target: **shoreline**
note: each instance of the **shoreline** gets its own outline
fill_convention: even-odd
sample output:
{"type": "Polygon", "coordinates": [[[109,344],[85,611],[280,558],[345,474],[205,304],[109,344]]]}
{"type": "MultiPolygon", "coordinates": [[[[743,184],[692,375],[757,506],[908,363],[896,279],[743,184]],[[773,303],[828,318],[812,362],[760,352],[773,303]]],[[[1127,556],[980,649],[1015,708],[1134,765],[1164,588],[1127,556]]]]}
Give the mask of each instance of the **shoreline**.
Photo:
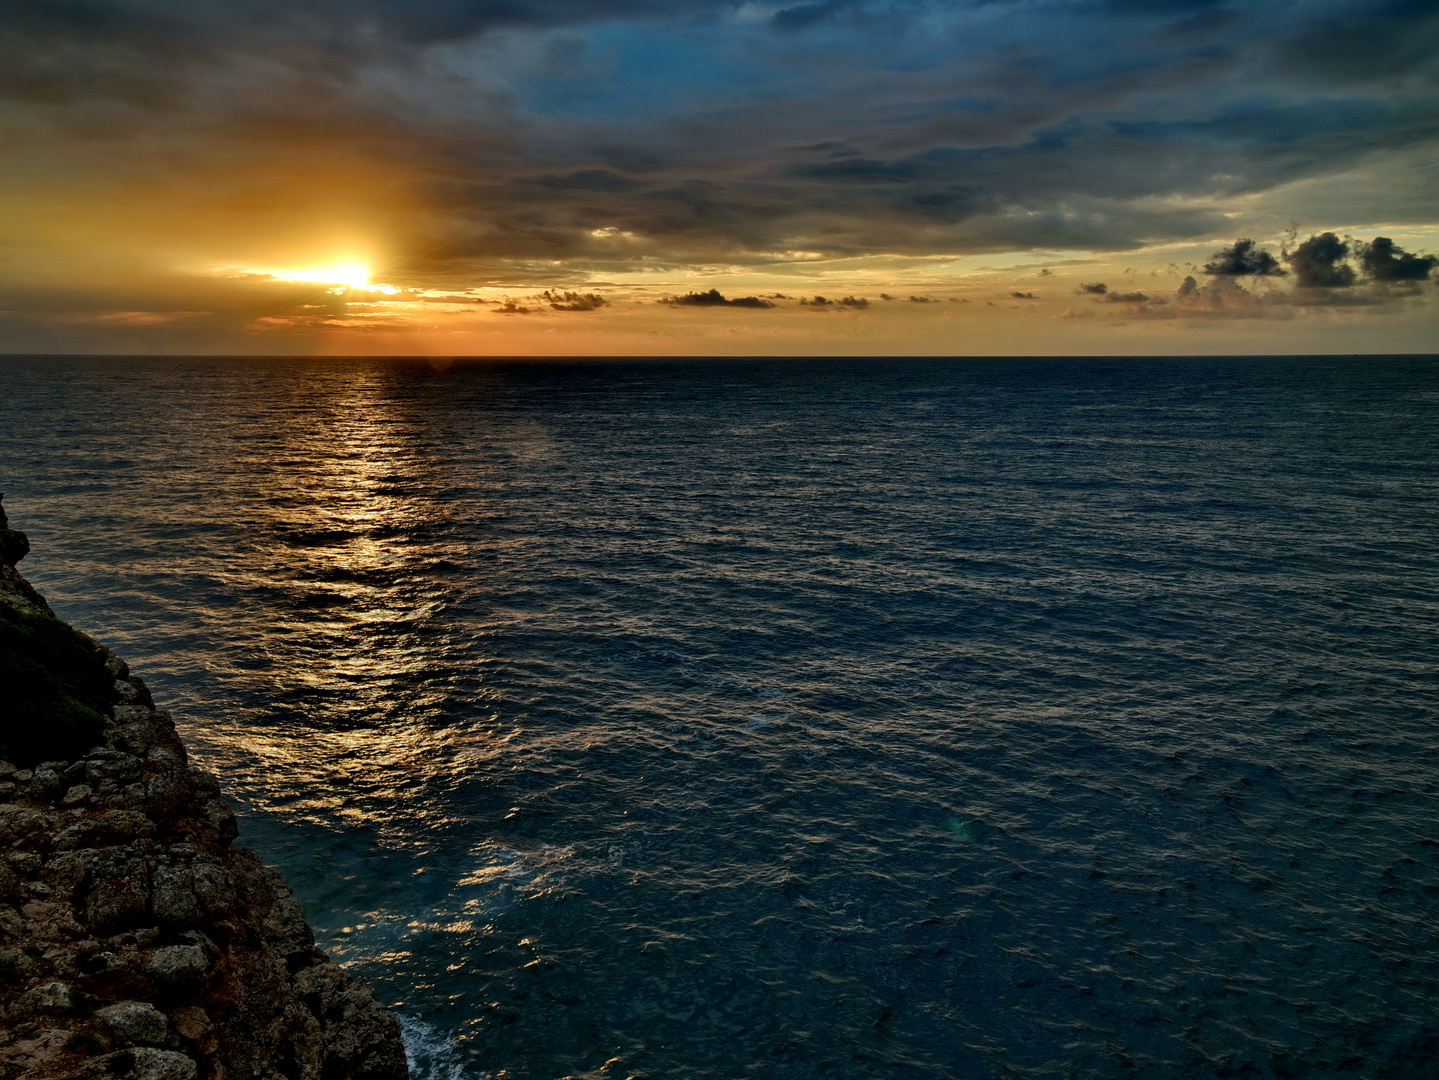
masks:
{"type": "Polygon", "coordinates": [[[319,950],[300,906],[281,877],[251,850],[233,845],[239,830],[216,777],[191,765],[171,715],[157,708],[144,682],[115,653],[60,621],[14,566],[30,549],[24,534],[10,529],[0,506],[0,657],[19,702],[0,736],[0,1080],[364,1080],[407,1080],[408,1069],[398,1020],[372,993],[319,950]]]}

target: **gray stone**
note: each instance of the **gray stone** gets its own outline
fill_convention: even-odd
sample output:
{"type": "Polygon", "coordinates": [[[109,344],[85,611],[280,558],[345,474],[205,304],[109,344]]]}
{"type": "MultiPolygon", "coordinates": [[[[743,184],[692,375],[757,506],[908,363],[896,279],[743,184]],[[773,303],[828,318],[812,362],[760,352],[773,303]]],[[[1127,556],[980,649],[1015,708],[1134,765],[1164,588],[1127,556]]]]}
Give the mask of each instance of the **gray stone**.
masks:
{"type": "Polygon", "coordinates": [[[107,748],[103,750],[90,753],[85,761],[85,781],[93,786],[106,779],[112,779],[120,783],[131,783],[142,775],[142,763],[138,757],[107,748]]]}
{"type": "Polygon", "coordinates": [[[266,936],[277,952],[286,957],[307,952],[314,947],[313,936],[301,906],[292,896],[284,896],[275,901],[265,921],[266,936]]]}
{"type": "Polygon", "coordinates": [[[20,981],[32,977],[36,974],[36,965],[21,948],[0,948],[0,980],[20,981]]]}
{"type": "Polygon", "coordinates": [[[144,860],[122,851],[105,859],[91,871],[90,888],[85,907],[86,919],[96,934],[102,936],[112,934],[119,930],[141,925],[147,918],[149,903],[148,873],[144,860]]]}
{"type": "Polygon", "coordinates": [[[69,788],[61,801],[61,805],[68,807],[82,804],[93,794],[93,789],[85,784],[78,784],[69,788]]]}
{"type": "Polygon", "coordinates": [[[0,847],[13,846],[27,846],[39,835],[45,833],[49,821],[43,814],[25,807],[7,804],[0,806],[0,847]]]}
{"type": "Polygon", "coordinates": [[[7,865],[0,865],[0,899],[10,899],[23,895],[22,878],[7,865]]]}
{"type": "Polygon", "coordinates": [[[107,647],[100,645],[99,650],[104,660],[106,669],[113,678],[120,679],[126,678],[129,672],[128,665],[111,650],[107,647]]]}
{"type": "Polygon", "coordinates": [[[134,1001],[126,1001],[98,1010],[96,1016],[116,1034],[131,1043],[146,1045],[162,1045],[170,1040],[169,1024],[166,1015],[149,1003],[134,1001]]]}
{"type": "Polygon", "coordinates": [[[230,876],[223,866],[211,856],[196,857],[193,863],[194,885],[195,895],[206,913],[211,919],[222,917],[232,909],[236,898],[230,876]]]}
{"type": "Polygon", "coordinates": [[[119,703],[112,707],[112,714],[116,724],[122,726],[134,723],[147,723],[152,711],[144,705],[119,703]]]}
{"type": "Polygon", "coordinates": [[[178,1052],[147,1047],[138,1047],[118,1051],[92,1059],[73,1074],[72,1080],[197,1080],[198,1066],[192,1059],[178,1052]]]}
{"type": "Polygon", "coordinates": [[[177,1052],[145,1048],[135,1050],[134,1080],[196,1080],[198,1069],[196,1062],[184,1055],[177,1052]]]}
{"type": "Polygon", "coordinates": [[[208,965],[205,949],[199,945],[171,945],[157,949],[149,962],[148,973],[156,982],[170,989],[179,989],[195,987],[203,981],[208,965]]]}
{"type": "Polygon", "coordinates": [[[47,1012],[69,1012],[73,1007],[73,998],[70,988],[62,982],[56,981],[33,988],[23,996],[25,1005],[33,1010],[47,1012]]]}
{"type": "Polygon", "coordinates": [[[43,861],[40,855],[32,852],[22,852],[9,855],[7,861],[16,872],[27,877],[34,877],[40,874],[43,868],[43,861]]]}
{"type": "Polygon", "coordinates": [[[43,765],[35,770],[30,785],[31,791],[39,798],[48,800],[58,794],[63,784],[60,774],[55,769],[43,765]]]}
{"type": "Polygon", "coordinates": [[[152,908],[155,919],[163,925],[174,927],[192,925],[200,920],[204,911],[195,893],[195,881],[193,871],[187,867],[174,867],[162,866],[156,868],[151,877],[152,908]]]}

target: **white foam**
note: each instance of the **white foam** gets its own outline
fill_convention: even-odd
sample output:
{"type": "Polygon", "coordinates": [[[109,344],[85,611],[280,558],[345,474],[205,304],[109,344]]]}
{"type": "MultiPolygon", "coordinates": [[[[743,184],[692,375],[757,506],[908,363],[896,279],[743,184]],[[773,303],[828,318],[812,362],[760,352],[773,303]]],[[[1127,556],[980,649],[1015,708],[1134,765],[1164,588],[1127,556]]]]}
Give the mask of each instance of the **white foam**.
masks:
{"type": "Polygon", "coordinates": [[[415,1016],[397,1014],[400,1023],[402,1040],[405,1048],[407,1063],[412,1080],[485,1080],[490,1074],[482,1072],[468,1073],[465,1053],[454,1039],[438,1028],[415,1016]]]}

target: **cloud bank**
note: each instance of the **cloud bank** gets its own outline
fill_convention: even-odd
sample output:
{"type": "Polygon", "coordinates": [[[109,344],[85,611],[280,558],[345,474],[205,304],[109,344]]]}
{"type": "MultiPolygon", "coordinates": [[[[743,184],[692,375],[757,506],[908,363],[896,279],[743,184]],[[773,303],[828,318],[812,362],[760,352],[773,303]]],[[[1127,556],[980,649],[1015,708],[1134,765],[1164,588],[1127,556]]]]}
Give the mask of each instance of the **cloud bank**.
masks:
{"type": "MultiPolygon", "coordinates": [[[[763,308],[776,285],[853,310],[872,285],[807,277],[817,265],[885,259],[896,265],[1029,252],[1052,262],[1193,245],[1194,295],[1235,297],[1220,284],[1278,285],[1301,295],[1424,285],[1437,262],[1406,237],[1438,224],[1426,168],[1439,152],[1439,9],[1409,0],[1167,0],[816,0],[804,3],[679,0],[0,0],[0,243],[10,255],[0,304],[18,312],[32,295],[86,294],[76,310],[230,311],[193,282],[216,266],[298,266],[359,251],[383,281],[448,294],[489,286],[532,298],[512,306],[564,313],[598,312],[607,281],[705,282],[740,273],[789,274],[792,281],[696,290],[669,300],[671,308],[763,308]],[[137,263],[165,286],[145,300],[128,295],[137,263]],[[1276,254],[1269,247],[1291,216],[1303,216],[1306,232],[1276,254]]],[[[1118,309],[1180,307],[1184,298],[1091,281],[1082,294],[1118,309]]],[[[946,285],[913,279],[877,285],[922,304],[946,285]]],[[[1043,302],[1017,279],[990,295],[1043,302]]]]}

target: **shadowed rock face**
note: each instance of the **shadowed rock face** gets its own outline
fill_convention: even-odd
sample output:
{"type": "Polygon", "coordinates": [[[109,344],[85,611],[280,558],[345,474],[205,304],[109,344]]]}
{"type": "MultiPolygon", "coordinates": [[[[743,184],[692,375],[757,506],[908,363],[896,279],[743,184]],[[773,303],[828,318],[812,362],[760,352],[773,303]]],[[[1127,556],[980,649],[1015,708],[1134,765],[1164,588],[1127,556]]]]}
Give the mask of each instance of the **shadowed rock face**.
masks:
{"type": "MultiPolygon", "coordinates": [[[[0,1080],[378,1080],[405,1080],[408,1072],[397,1020],[373,996],[316,948],[302,911],[284,882],[251,851],[231,845],[238,830],[215,777],[190,765],[170,715],[156,709],[144,684],[110,651],[75,633],[114,684],[98,740],[81,751],[35,763],[0,760],[0,1080]]],[[[8,560],[0,569],[0,603],[29,621],[54,615],[8,560]]]]}

